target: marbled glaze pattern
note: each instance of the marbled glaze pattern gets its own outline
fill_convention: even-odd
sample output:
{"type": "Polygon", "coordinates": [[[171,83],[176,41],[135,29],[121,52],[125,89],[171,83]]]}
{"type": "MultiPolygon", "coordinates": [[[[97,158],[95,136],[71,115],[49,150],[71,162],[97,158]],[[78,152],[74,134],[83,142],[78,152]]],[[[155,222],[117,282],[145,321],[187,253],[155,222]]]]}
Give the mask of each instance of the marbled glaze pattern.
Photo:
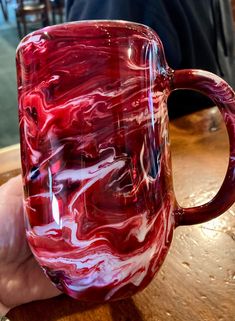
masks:
{"type": "Polygon", "coordinates": [[[169,92],[168,68],[165,63],[161,45],[156,35],[149,29],[140,25],[121,22],[104,22],[83,22],[45,28],[26,37],[19,46],[17,54],[20,129],[27,232],[28,241],[36,258],[47,274],[59,289],[78,299],[101,301],[128,296],[145,287],[159,268],[168,250],[174,224],[173,212],[175,201],[172,187],[168,136],[166,102],[169,92]]]}

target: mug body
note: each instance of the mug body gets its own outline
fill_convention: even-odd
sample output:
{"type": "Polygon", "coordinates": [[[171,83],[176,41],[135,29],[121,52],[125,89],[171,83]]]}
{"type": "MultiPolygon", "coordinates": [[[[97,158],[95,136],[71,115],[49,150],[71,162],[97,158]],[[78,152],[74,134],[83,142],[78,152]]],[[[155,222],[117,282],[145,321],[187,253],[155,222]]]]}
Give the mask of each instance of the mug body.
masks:
{"type": "Polygon", "coordinates": [[[150,29],[142,25],[120,21],[86,21],[48,27],[33,33],[24,38],[17,50],[17,65],[22,166],[25,200],[25,217],[28,241],[36,259],[55,285],[62,291],[77,299],[101,301],[126,297],[145,287],[151,280],[163,261],[171,242],[174,220],[175,199],[172,186],[171,167],[168,134],[168,119],[166,103],[170,90],[170,70],[165,61],[162,46],[156,34],[150,29]]]}

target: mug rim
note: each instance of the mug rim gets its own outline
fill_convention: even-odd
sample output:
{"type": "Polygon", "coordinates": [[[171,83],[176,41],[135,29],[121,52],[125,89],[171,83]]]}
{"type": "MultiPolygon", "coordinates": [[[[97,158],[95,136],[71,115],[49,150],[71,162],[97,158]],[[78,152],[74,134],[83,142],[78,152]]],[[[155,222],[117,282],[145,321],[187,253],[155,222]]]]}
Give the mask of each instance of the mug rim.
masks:
{"type": "Polygon", "coordinates": [[[21,39],[16,49],[16,54],[17,54],[20,48],[27,43],[32,41],[32,37],[43,33],[47,33],[48,29],[51,30],[55,30],[58,28],[69,25],[77,25],[82,24],[86,25],[93,24],[97,24],[101,25],[103,24],[107,26],[111,23],[112,24],[116,24],[117,26],[121,26],[129,28],[134,25],[135,27],[136,25],[136,30],[140,29],[146,31],[150,37],[150,39],[158,40],[159,41],[160,40],[158,35],[157,35],[156,31],[147,25],[140,23],[132,21],[120,19],[88,19],[84,20],[81,20],[66,22],[54,25],[44,27],[33,31],[29,33],[21,39]]]}

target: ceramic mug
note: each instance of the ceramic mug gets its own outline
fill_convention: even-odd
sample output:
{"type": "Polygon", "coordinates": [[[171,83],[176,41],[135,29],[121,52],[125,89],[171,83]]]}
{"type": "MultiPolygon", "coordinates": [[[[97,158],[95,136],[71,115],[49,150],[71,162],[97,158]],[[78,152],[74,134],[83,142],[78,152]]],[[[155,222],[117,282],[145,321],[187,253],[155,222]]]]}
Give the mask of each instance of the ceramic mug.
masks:
{"type": "Polygon", "coordinates": [[[235,199],[234,176],[235,144],[235,109],[234,92],[221,78],[203,70],[185,70],[173,71],[166,63],[162,45],[156,33],[145,25],[121,21],[85,21],[47,27],[26,36],[17,49],[17,62],[22,168],[25,199],[25,217],[28,241],[35,257],[47,275],[60,290],[79,300],[105,301],[130,296],[147,285],[162,264],[170,245],[174,228],[180,225],[200,223],[219,215],[231,206],[235,199]],[[219,108],[226,124],[230,140],[230,160],[225,180],[216,196],[209,202],[199,207],[181,208],[176,201],[173,189],[168,129],[167,99],[172,90],[181,88],[196,90],[210,97],[219,108]]]}

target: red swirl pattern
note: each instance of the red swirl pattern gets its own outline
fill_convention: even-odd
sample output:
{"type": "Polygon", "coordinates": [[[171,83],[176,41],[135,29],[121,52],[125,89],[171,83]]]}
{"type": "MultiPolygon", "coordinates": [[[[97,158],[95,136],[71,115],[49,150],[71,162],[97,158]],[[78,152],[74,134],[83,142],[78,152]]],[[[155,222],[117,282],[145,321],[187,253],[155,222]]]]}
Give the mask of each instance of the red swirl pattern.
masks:
{"type": "Polygon", "coordinates": [[[168,137],[166,101],[169,93],[168,70],[159,40],[152,30],[141,25],[121,22],[93,21],[47,27],[24,38],[17,51],[17,63],[21,144],[27,236],[34,255],[45,272],[59,289],[77,299],[100,301],[125,297],[146,286],[159,268],[167,252],[171,240],[174,223],[173,212],[175,201],[172,186],[168,137]]]}

